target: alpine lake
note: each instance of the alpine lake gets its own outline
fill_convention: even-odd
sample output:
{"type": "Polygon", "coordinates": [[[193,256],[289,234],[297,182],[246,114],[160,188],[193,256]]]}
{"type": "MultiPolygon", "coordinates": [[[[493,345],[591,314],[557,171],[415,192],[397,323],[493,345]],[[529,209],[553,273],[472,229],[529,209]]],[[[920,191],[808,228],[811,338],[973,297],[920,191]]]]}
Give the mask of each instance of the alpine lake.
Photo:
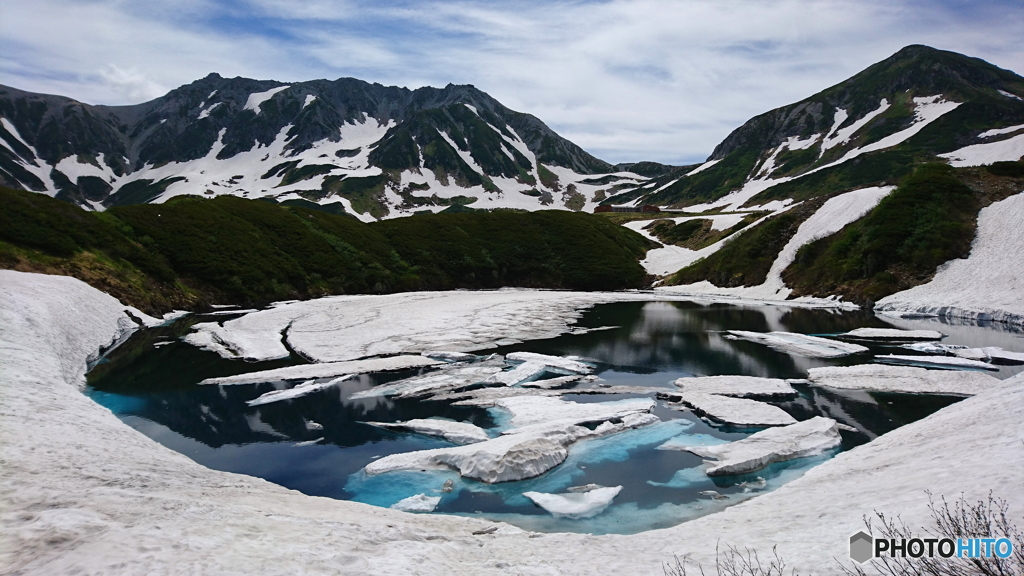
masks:
{"type": "MultiPolygon", "coordinates": [[[[381,396],[353,399],[352,395],[394,381],[431,372],[430,368],[363,375],[307,396],[251,407],[246,402],[287,384],[278,382],[243,385],[198,385],[204,379],[306,363],[299,357],[255,363],[226,359],[178,340],[197,322],[212,321],[210,316],[190,315],[163,326],[141,330],[102,357],[89,371],[86,393],[134,429],[209,468],[254,476],[306,494],[387,507],[416,494],[442,497],[434,513],[472,516],[504,521],[528,530],[626,534],[672,526],[771,491],[836,455],[959,401],[961,397],[842,391],[796,383],[797,397],[772,402],[800,421],[821,414],[857,430],[842,429],[842,446],[825,454],[773,464],[752,474],[709,477],[702,470],[703,459],[687,452],[657,448],[671,438],[689,434],[713,442],[740,440],[757,431],[720,424],[657,400],[658,423],[574,444],[564,462],[535,479],[491,484],[461,478],[456,471],[405,471],[369,476],[362,467],[386,455],[452,445],[440,438],[384,430],[364,422],[394,422],[420,418],[442,418],[470,422],[497,434],[508,418],[501,409],[455,406],[448,402],[397,399],[381,396]],[[623,486],[609,508],[589,519],[556,518],[522,495],[526,491],[564,493],[571,485],[623,486]],[[450,479],[450,491],[441,490],[450,479]]],[[[874,354],[915,354],[894,344],[867,343],[870,352],[834,359],[812,359],[780,352],[757,343],[723,338],[722,330],[781,331],[827,336],[862,327],[893,327],[871,312],[679,302],[629,302],[598,305],[585,311],[573,327],[575,333],[477,351],[481,356],[522,351],[586,358],[597,366],[598,383],[581,382],[579,386],[628,385],[673,389],[677,378],[711,375],[743,375],[789,379],[805,379],[809,367],[870,363],[874,354]]],[[[937,330],[947,335],[942,343],[1024,350],[1024,335],[1005,327],[923,320],[903,321],[897,326],[937,330]]],[[[564,401],[607,402],[639,397],[634,394],[566,394],[564,401]]],[[[1002,366],[992,375],[1003,379],[1024,370],[1022,366],[1002,366]]],[[[229,314],[213,317],[220,322],[235,317],[229,314]]]]}

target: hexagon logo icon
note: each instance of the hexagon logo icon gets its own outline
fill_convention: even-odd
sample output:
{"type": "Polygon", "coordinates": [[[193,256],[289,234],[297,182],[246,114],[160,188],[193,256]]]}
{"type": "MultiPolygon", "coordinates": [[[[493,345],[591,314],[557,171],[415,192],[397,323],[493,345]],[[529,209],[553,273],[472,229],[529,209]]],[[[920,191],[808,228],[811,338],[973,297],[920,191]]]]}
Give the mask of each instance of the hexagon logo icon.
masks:
{"type": "Polygon", "coordinates": [[[872,546],[873,548],[873,539],[871,535],[863,531],[861,531],[850,537],[850,557],[855,561],[862,564],[870,560],[873,555],[872,546]]]}

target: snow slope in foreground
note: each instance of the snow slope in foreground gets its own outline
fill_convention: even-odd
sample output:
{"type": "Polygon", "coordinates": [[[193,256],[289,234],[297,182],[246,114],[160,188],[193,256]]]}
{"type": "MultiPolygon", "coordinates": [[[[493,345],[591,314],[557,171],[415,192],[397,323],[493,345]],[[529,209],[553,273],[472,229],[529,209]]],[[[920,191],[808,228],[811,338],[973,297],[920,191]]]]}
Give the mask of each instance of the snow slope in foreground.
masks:
{"type": "Polygon", "coordinates": [[[986,319],[1024,325],[1024,226],[1024,193],[1019,193],[982,209],[978,217],[978,230],[968,258],[951,260],[940,267],[931,282],[885,297],[879,301],[876,310],[883,312],[906,313],[927,313],[954,317],[986,319]]]}
{"type": "Polygon", "coordinates": [[[676,527],[628,536],[533,535],[503,524],[492,534],[472,534],[495,524],[461,517],[408,514],[355,503],[306,496],[256,478],[210,470],[160,445],[127,426],[76,390],[86,358],[116,335],[123,308],[114,299],[72,278],[0,272],[0,361],[0,438],[0,502],[0,571],[27,574],[87,573],[436,574],[662,574],[662,562],[685,553],[708,564],[718,542],[769,551],[774,544],[788,564],[803,573],[839,573],[834,558],[845,558],[849,535],[861,528],[861,517],[876,510],[899,515],[913,527],[928,520],[926,488],[937,496],[983,499],[990,489],[1009,500],[1011,515],[1024,514],[1024,449],[1024,423],[1017,408],[1024,404],[1024,377],[954,405],[840,455],[772,493],[676,527]]]}

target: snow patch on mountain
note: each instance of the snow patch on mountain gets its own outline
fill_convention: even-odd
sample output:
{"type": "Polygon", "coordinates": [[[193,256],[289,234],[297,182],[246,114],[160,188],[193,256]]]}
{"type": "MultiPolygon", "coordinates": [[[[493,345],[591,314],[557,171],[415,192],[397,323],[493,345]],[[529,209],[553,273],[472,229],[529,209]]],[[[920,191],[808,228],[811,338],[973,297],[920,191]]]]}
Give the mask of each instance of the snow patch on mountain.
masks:
{"type": "Polygon", "coordinates": [[[1021,97],[1003,90],[999,89],[998,92],[1004,96],[1008,97],[1009,98],[1021,101],[1024,101],[1024,98],[1021,98],[1021,97]]]}
{"type": "Polygon", "coordinates": [[[46,194],[52,197],[58,193],[57,188],[50,176],[50,167],[38,160],[39,155],[35,148],[27,143],[21,136],[13,124],[6,118],[0,116],[0,123],[4,128],[16,141],[30,150],[33,156],[37,160],[29,161],[20,161],[20,155],[15,151],[13,146],[7,142],[4,138],[0,138],[0,143],[10,150],[15,157],[15,161],[19,164],[27,171],[38,178],[44,185],[46,194]]]}
{"type": "Polygon", "coordinates": [[[869,123],[873,119],[887,110],[891,106],[886,98],[882,98],[877,109],[870,112],[863,117],[844,128],[836,130],[837,125],[841,125],[848,117],[847,111],[843,109],[838,109],[836,113],[834,126],[833,127],[834,133],[823,141],[822,146],[823,151],[839,145],[847,144],[854,134],[869,123]],[[842,121],[839,120],[841,115],[842,121]]]}
{"type": "Polygon", "coordinates": [[[716,159],[707,161],[699,166],[693,170],[687,173],[686,176],[690,176],[695,175],[703,171],[712,167],[721,161],[721,159],[716,159]]]}
{"type": "Polygon", "coordinates": [[[1024,157],[1024,134],[1020,134],[1010,138],[998,141],[970,145],[955,151],[939,155],[949,160],[952,166],[957,167],[977,166],[986,165],[1001,161],[1016,161],[1024,157]]]}
{"type": "Polygon", "coordinates": [[[197,119],[203,119],[208,117],[212,111],[218,107],[222,103],[218,102],[213,104],[208,107],[203,109],[199,114],[197,119]]]}
{"type": "Polygon", "coordinates": [[[260,113],[262,104],[271,98],[276,94],[290,87],[287,84],[286,86],[276,87],[263,92],[255,93],[250,94],[243,109],[246,110],[252,110],[258,114],[260,113]]]}
{"type": "Polygon", "coordinates": [[[1000,135],[1013,133],[1017,131],[1024,130],[1024,123],[1019,125],[1011,126],[1002,128],[992,129],[983,132],[978,135],[979,138],[988,138],[1000,135]]]}

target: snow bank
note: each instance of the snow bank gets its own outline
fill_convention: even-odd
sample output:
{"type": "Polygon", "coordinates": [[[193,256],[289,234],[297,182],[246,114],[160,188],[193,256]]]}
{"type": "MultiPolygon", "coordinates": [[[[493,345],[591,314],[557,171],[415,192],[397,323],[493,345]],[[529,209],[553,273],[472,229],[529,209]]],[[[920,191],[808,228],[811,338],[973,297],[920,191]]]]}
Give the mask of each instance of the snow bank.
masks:
{"type": "Polygon", "coordinates": [[[704,377],[690,377],[677,379],[674,384],[686,393],[693,392],[738,397],[756,397],[789,396],[797,394],[796,390],[784,380],[749,376],[706,376],[704,377]]]}
{"type": "Polygon", "coordinates": [[[783,410],[773,405],[749,399],[728,397],[715,394],[694,392],[680,394],[680,401],[695,410],[706,415],[715,420],[738,426],[778,426],[796,423],[795,419],[783,410]]]}
{"type": "Polygon", "coordinates": [[[1024,227],[1019,225],[1024,219],[1024,194],[1017,194],[982,209],[978,217],[978,230],[968,258],[952,260],[940,266],[931,282],[882,298],[876,306],[876,310],[882,312],[935,314],[945,316],[997,321],[1013,324],[1024,324],[1024,270],[1018,265],[1008,265],[1006,256],[1024,254],[1024,227]]]}
{"type": "Polygon", "coordinates": [[[365,422],[365,424],[392,430],[405,431],[432,436],[436,436],[457,444],[469,444],[489,440],[490,438],[485,430],[471,423],[439,419],[416,419],[408,421],[393,423],[371,422],[365,422]]]}
{"type": "Polygon", "coordinates": [[[423,494],[420,494],[403,499],[390,507],[390,508],[407,512],[433,512],[437,505],[440,503],[441,497],[430,497],[423,494]]]}
{"type": "Polygon", "coordinates": [[[208,469],[133,430],[76,390],[87,357],[118,335],[122,308],[115,300],[71,278],[24,274],[30,281],[11,280],[20,273],[0,271],[0,395],[0,500],[0,565],[6,571],[32,575],[79,573],[327,574],[332,573],[392,574],[416,572],[425,576],[467,573],[496,576],[515,571],[530,575],[614,573],[656,576],[674,554],[713,566],[716,543],[769,551],[777,543],[779,556],[800,573],[836,573],[836,559],[847,558],[849,535],[863,527],[862,518],[876,511],[899,516],[912,528],[929,524],[927,489],[937,498],[980,500],[991,491],[1008,500],[1011,516],[1024,514],[1024,492],[1007,488],[1024,485],[1024,426],[1019,407],[1024,404],[1024,379],[1020,376],[832,458],[777,490],[722,511],[675,527],[632,535],[531,534],[506,525],[446,515],[413,515],[351,502],[306,496],[259,479],[208,469]],[[493,534],[477,537],[473,532],[497,527],[493,534]]]}
{"type": "Polygon", "coordinates": [[[524,492],[525,496],[557,518],[567,518],[574,519],[589,518],[601,513],[609,506],[621,490],[622,486],[602,487],[594,488],[584,492],[573,492],[562,494],[553,494],[534,492],[524,492]]]}
{"type": "Polygon", "coordinates": [[[769,333],[729,330],[728,334],[737,338],[766,345],[781,352],[800,355],[813,358],[831,358],[851,355],[868,351],[867,347],[824,338],[795,333],[774,331],[769,333]]]}
{"type": "Polygon", "coordinates": [[[808,379],[813,385],[834,388],[885,392],[958,395],[968,396],[979,394],[997,386],[1000,382],[997,378],[980,372],[970,371],[929,370],[924,368],[905,366],[894,366],[874,364],[865,364],[856,366],[840,367],[822,367],[810,369],[808,379]]]}
{"type": "Polygon", "coordinates": [[[209,385],[231,385],[269,382],[283,380],[336,377],[345,374],[369,373],[431,366],[439,364],[438,361],[420,356],[405,355],[392,357],[363,359],[364,360],[307,364],[254,372],[230,376],[204,379],[200,384],[209,385]]]}
{"type": "Polygon", "coordinates": [[[716,460],[705,472],[710,476],[717,476],[750,473],[761,469],[772,463],[819,454],[840,445],[841,439],[836,421],[819,415],[806,421],[761,431],[741,440],[720,445],[697,445],[684,449],[705,458],[716,460]]]}
{"type": "Polygon", "coordinates": [[[941,340],[944,336],[941,332],[930,330],[906,330],[886,328],[858,328],[839,335],[841,337],[870,340],[941,340]]]}
{"type": "Polygon", "coordinates": [[[959,369],[979,369],[997,371],[998,369],[990,364],[980,361],[957,357],[933,356],[907,355],[881,355],[875,357],[875,361],[879,362],[888,363],[917,365],[922,364],[930,366],[959,369]]]}

